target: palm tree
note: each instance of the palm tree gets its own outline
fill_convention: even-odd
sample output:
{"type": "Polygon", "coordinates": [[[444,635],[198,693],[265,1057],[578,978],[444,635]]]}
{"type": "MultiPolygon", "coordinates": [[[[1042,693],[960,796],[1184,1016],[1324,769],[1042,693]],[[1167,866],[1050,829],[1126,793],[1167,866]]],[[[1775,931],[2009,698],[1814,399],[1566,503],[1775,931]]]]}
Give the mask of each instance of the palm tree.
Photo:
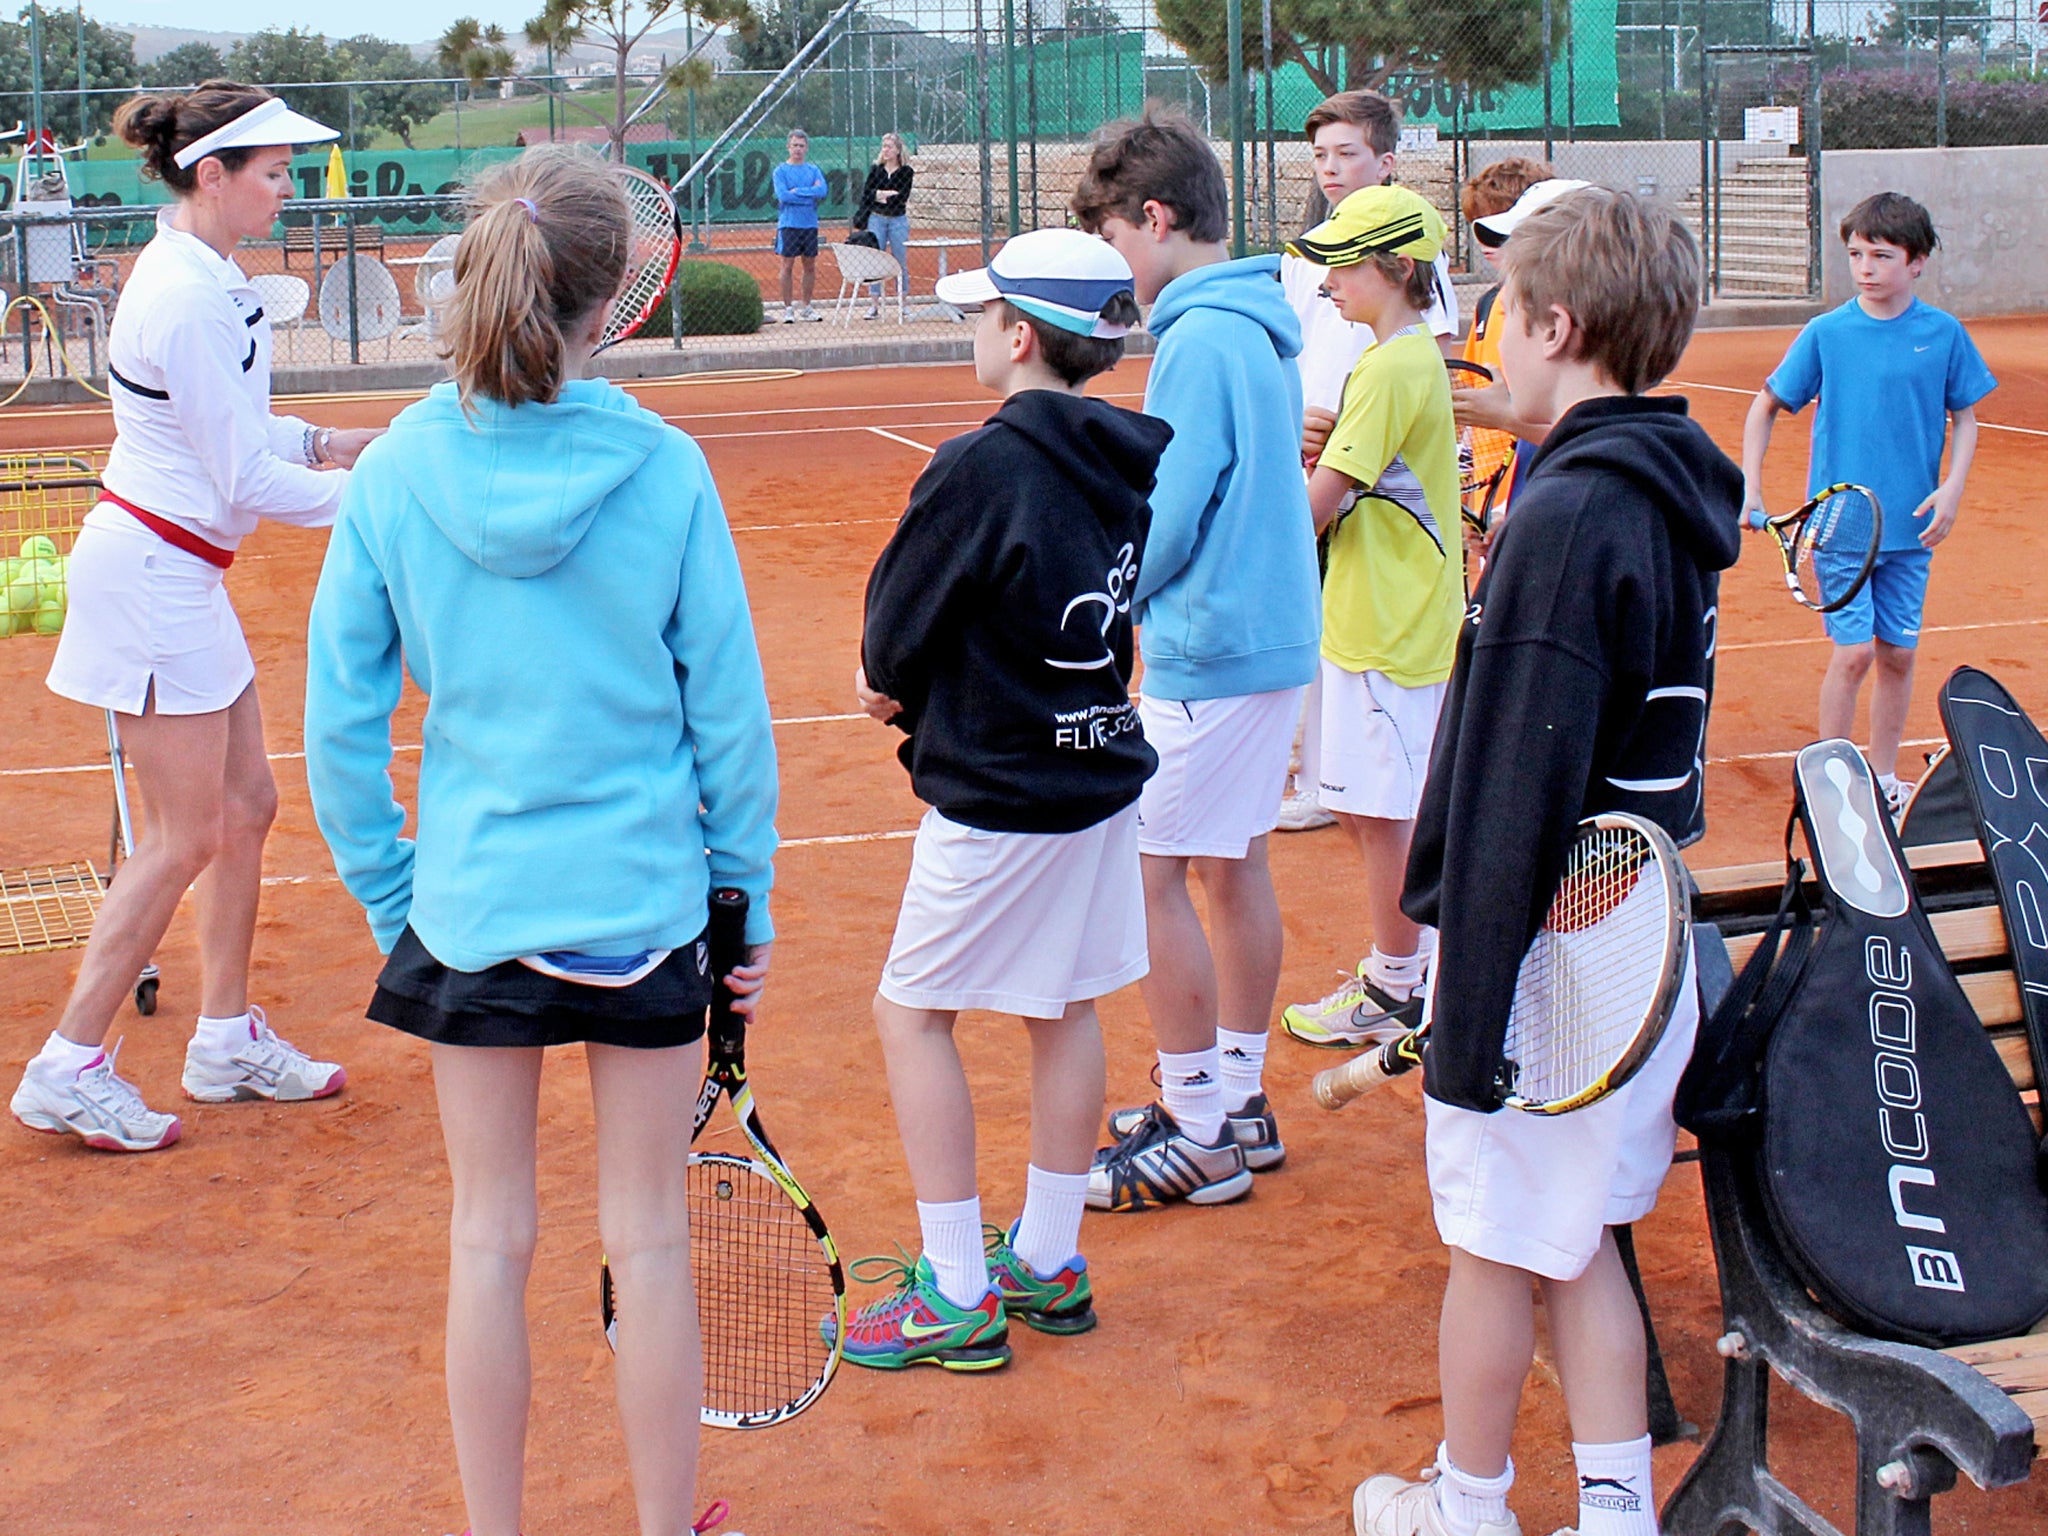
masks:
{"type": "Polygon", "coordinates": [[[437,65],[447,73],[460,76],[466,81],[472,98],[485,81],[511,73],[516,64],[503,28],[495,24],[485,27],[475,17],[464,17],[452,22],[436,43],[435,57],[437,65]]]}
{"type": "Polygon", "coordinates": [[[612,159],[623,164],[627,130],[668,92],[707,82],[709,69],[699,56],[722,30],[750,34],[758,24],[750,0],[545,0],[542,12],[527,24],[526,37],[535,44],[567,35],[588,36],[612,54],[612,113],[609,121],[590,107],[549,85],[550,94],[601,122],[610,138],[612,159]],[[706,26],[690,55],[680,63],[667,67],[636,108],[628,108],[628,63],[633,50],[658,23],[680,20],[685,13],[692,14],[706,26]]]}

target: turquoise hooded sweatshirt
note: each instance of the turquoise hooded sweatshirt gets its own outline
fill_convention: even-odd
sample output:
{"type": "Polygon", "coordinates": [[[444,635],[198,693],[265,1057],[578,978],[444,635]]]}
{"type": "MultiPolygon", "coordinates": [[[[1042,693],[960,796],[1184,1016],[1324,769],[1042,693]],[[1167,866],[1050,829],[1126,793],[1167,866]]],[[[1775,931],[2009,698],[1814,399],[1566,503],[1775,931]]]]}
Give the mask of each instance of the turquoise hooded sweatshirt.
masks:
{"type": "Polygon", "coordinates": [[[1300,459],[1303,395],[1295,359],[1301,348],[1299,324],[1277,280],[1277,255],[1205,265],[1174,279],[1160,292],[1146,323],[1158,340],[1144,410],[1174,427],[1150,500],[1152,520],[1135,589],[1146,695],[1178,700],[1240,696],[1306,685],[1318,672],[1321,610],[1314,532],[1300,459]]]}
{"type": "Polygon", "coordinates": [[[317,824],[386,954],[408,924],[435,959],[462,972],[557,949],[609,956],[683,947],[705,930],[709,889],[732,885],[750,894],[749,942],[767,942],[778,774],[763,679],[736,551],[700,448],[606,380],[571,381],[555,403],[514,407],[476,398],[470,421],[449,383],[407,409],[361,457],[344,495],[311,611],[305,713],[306,765],[317,824]],[[427,696],[415,841],[391,785],[391,721],[405,670],[427,696]]]}

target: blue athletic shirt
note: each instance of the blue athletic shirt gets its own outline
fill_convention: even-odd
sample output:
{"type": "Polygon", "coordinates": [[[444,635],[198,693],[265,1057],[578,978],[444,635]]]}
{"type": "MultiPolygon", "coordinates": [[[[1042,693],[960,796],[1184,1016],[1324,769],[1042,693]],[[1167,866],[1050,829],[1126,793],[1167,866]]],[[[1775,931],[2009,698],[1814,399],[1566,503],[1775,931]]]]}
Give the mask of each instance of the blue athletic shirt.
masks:
{"type": "Polygon", "coordinates": [[[1910,516],[1939,484],[1949,413],[1972,406],[1998,385],[1963,325],[1953,315],[1915,299],[1904,313],[1889,320],[1875,319],[1854,299],[1806,324],[1766,384],[1785,409],[1796,413],[1819,396],[1814,422],[1807,493],[1844,480],[1875,490],[1884,512],[1884,549],[1914,549],[1930,518],[1910,516]]]}
{"type": "Polygon", "coordinates": [[[778,202],[778,228],[819,228],[818,205],[828,194],[828,185],[824,175],[815,164],[807,161],[801,164],[784,163],[775,167],[772,179],[778,202]]]}

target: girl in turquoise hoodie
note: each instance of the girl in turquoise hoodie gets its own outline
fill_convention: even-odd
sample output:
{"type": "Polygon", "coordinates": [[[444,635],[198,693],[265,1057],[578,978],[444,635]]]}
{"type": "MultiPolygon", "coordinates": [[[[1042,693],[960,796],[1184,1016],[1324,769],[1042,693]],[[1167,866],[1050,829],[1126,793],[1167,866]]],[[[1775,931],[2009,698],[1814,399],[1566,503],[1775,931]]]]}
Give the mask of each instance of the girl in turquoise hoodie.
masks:
{"type": "Polygon", "coordinates": [[[751,962],[724,979],[750,1014],[767,970],[776,767],[763,681],[735,549],[701,451],[587,368],[631,249],[628,207],[602,162],[542,147],[481,182],[457,257],[443,340],[453,379],[401,414],[347,488],[311,613],[305,740],[315,818],[385,957],[369,1016],[429,1041],[454,1194],[445,1374],[472,1536],[517,1536],[531,1380],[523,1296],[537,1234],[536,1123],[543,1047],[583,1042],[595,1108],[601,1234],[619,1295],[616,1388],[643,1536],[671,1536],[690,1528],[702,1379],[683,1182],[710,987],[703,936],[713,884],[749,893],[751,962]],[[404,670],[428,697],[414,838],[391,786],[391,722],[404,670]]]}

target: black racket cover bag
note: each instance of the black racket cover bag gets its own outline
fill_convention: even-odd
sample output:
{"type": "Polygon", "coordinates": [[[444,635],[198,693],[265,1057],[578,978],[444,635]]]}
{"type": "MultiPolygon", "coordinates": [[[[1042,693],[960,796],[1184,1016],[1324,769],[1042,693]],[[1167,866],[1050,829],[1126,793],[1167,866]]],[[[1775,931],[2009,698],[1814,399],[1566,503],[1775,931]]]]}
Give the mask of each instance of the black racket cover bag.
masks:
{"type": "Polygon", "coordinates": [[[1868,1335],[1938,1347],[2020,1334],[2048,1312],[2048,1203],[2034,1181],[2035,1136],[2014,1084],[1940,952],[1866,763],[1850,742],[1832,739],[1805,748],[1796,761],[1796,804],[1813,852],[1825,912],[1803,975],[1765,1047],[1758,1174],[1774,1229],[1794,1268],[1825,1309],[1868,1335]]]}

